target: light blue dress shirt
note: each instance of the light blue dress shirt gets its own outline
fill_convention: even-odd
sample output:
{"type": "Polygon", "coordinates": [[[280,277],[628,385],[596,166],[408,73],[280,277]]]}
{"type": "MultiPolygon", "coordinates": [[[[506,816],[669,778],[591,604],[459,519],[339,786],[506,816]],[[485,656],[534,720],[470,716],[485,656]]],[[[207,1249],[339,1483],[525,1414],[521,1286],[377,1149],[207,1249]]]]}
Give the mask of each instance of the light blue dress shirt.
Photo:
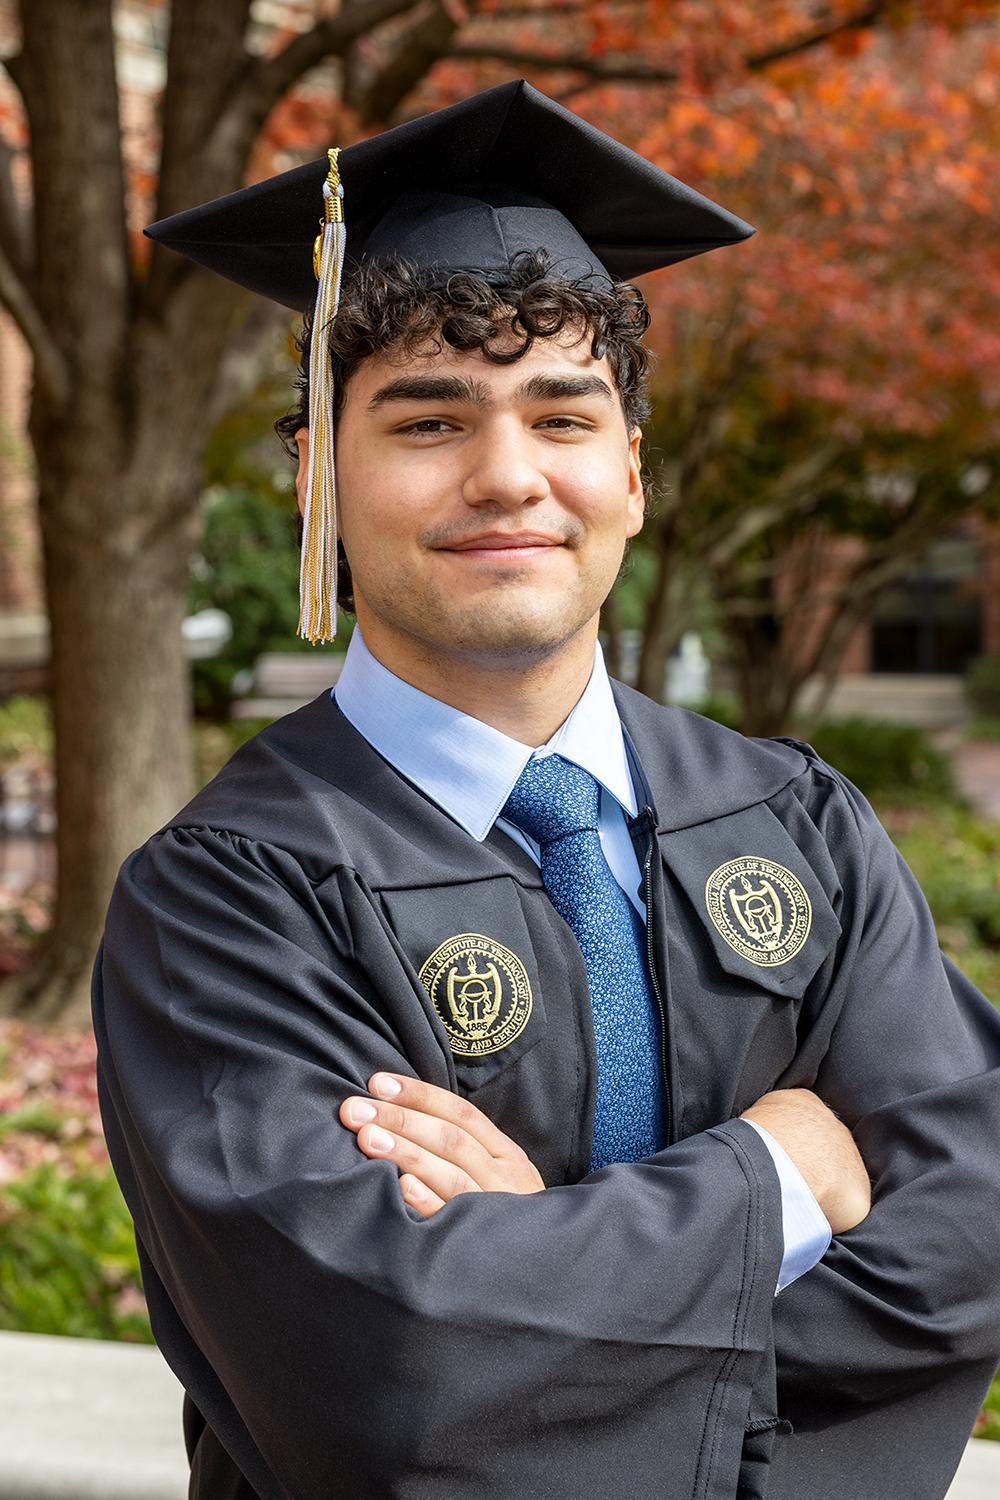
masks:
{"type": "MultiPolygon", "coordinates": [[[[546,744],[536,750],[428,695],[394,675],[371,654],[356,626],[333,694],[339,708],[356,729],[387,760],[478,841],[483,841],[495,823],[540,863],[537,844],[499,814],[529,759],[557,753],[590,773],[601,786],[599,836],[612,873],[645,922],[641,873],[625,817],[640,811],[624,736],[599,644],[588,686],[567,719],[546,744]]],[[[776,1291],[781,1290],[820,1261],[832,1238],[829,1224],[793,1161],[768,1131],[748,1120],[763,1139],[775,1163],[781,1187],[784,1251],[776,1291]]]]}

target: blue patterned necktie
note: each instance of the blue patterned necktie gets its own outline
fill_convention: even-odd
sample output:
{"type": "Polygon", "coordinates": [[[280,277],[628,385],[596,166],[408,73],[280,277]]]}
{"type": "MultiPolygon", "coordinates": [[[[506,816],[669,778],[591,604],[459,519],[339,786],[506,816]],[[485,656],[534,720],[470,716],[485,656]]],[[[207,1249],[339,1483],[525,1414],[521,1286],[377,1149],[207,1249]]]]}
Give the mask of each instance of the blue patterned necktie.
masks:
{"type": "Polygon", "coordinates": [[[552,904],[574,932],[583,956],[591,997],[598,1066],[591,1172],[611,1162],[642,1160],[665,1146],[664,1103],[659,1015],[653,997],[646,963],[644,927],[635,909],[609,868],[598,834],[600,786],[588,772],[556,755],[529,760],[500,814],[539,843],[542,881],[552,904]]]}

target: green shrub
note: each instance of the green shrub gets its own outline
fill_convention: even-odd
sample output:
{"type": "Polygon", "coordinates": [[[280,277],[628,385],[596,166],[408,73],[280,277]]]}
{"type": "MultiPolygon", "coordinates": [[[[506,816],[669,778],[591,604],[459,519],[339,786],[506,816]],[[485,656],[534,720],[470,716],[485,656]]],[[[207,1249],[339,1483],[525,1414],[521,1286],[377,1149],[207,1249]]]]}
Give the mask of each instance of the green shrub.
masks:
{"type": "Polygon", "coordinates": [[[294,521],[294,506],[286,495],[262,483],[259,489],[246,484],[212,486],[205,496],[205,529],[190,588],[189,605],[192,611],[210,607],[223,610],[230,618],[233,634],[217,656],[192,663],[192,685],[196,712],[211,717],[225,717],[230,703],[233,679],[238,671],[251,667],[262,650],[311,650],[311,646],[296,635],[299,560],[294,521]]]}
{"type": "Polygon", "coordinates": [[[932,743],[925,731],[916,726],[872,720],[858,716],[824,722],[813,734],[811,742],[820,755],[855,784],[869,798],[900,804],[958,801],[958,794],[949,760],[932,743]]]}
{"type": "Polygon", "coordinates": [[[235,719],[222,723],[197,722],[194,727],[196,773],[199,786],[203,786],[217,773],[241,745],[257,734],[272,721],[265,719],[235,719]]]}
{"type": "Polygon", "coordinates": [[[965,739],[972,740],[1000,741],[1000,716],[979,715],[971,719],[965,727],[965,739]]]}
{"type": "Polygon", "coordinates": [[[139,1342],[153,1342],[143,1299],[132,1221],[110,1168],[70,1174],[47,1162],[0,1189],[0,1327],[4,1330],[139,1342]]]}
{"type": "Polygon", "coordinates": [[[714,694],[695,707],[698,713],[731,729],[740,730],[741,711],[737,697],[718,694],[714,694]]]}
{"type": "Polygon", "coordinates": [[[991,654],[978,657],[970,664],[965,675],[965,693],[973,712],[979,717],[1000,719],[1000,654],[991,654]]]}
{"type": "Polygon", "coordinates": [[[31,753],[49,755],[52,749],[52,731],[48,699],[42,696],[14,695],[0,702],[0,765],[14,762],[31,753]]]}
{"type": "Polygon", "coordinates": [[[1000,1441],[1000,1373],[994,1380],[986,1397],[983,1409],[974,1432],[976,1437],[1000,1441]]]}
{"type": "Polygon", "coordinates": [[[1000,865],[1000,823],[985,821],[960,808],[941,805],[933,809],[903,809],[898,806],[878,809],[886,826],[923,890],[934,917],[942,948],[994,1003],[1000,1004],[1000,885],[996,873],[1000,865]]]}
{"type": "Polygon", "coordinates": [[[65,1126],[65,1117],[61,1114],[45,1099],[28,1101],[19,1108],[8,1111],[0,1119],[0,1142],[6,1137],[17,1133],[28,1132],[54,1140],[59,1140],[65,1126]]]}

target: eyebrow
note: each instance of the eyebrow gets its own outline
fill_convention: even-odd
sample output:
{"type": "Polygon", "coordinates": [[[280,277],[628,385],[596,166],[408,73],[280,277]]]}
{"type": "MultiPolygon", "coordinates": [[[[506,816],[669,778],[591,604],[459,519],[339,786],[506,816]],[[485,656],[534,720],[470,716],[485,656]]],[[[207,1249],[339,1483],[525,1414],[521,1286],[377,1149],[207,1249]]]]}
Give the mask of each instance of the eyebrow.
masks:
{"type": "MultiPolygon", "coordinates": [[[[489,390],[483,382],[466,376],[400,376],[378,389],[368,404],[368,411],[374,411],[392,402],[428,402],[457,403],[486,409],[493,404],[489,390]]],[[[609,385],[600,376],[555,376],[538,374],[521,383],[513,393],[514,400],[524,402],[567,399],[595,396],[614,401],[614,395],[609,385]]]]}

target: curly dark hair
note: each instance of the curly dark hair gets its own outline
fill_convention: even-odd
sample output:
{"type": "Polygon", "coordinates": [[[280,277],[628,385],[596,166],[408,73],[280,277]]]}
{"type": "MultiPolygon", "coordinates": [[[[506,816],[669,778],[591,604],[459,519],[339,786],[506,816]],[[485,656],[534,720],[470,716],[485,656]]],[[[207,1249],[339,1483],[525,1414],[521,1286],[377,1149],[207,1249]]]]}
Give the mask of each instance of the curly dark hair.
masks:
{"type": "MultiPolygon", "coordinates": [[[[334,380],[334,423],[340,416],[349,379],[366,358],[391,351],[414,355],[440,352],[445,345],[461,352],[479,351],[489,363],[512,364],[527,354],[536,339],[556,337],[565,330],[578,330],[581,341],[589,336],[594,359],[607,358],[630,433],[650,416],[648,385],[652,355],[642,341],[649,324],[649,312],[641,292],[630,283],[610,281],[595,287],[586,280],[565,280],[554,274],[551,259],[544,251],[521,252],[511,258],[505,273],[452,272],[443,280],[399,257],[356,267],[345,283],[337,314],[326,335],[334,380]],[[510,348],[511,335],[519,341],[510,348]]],[[[288,454],[297,457],[294,433],[308,424],[311,320],[307,314],[297,345],[300,356],[297,386],[298,404],[273,425],[288,454]]],[[[342,543],[338,543],[338,603],[353,611],[353,585],[342,543]]],[[[298,538],[301,546],[302,518],[298,518],[298,538]]]]}

